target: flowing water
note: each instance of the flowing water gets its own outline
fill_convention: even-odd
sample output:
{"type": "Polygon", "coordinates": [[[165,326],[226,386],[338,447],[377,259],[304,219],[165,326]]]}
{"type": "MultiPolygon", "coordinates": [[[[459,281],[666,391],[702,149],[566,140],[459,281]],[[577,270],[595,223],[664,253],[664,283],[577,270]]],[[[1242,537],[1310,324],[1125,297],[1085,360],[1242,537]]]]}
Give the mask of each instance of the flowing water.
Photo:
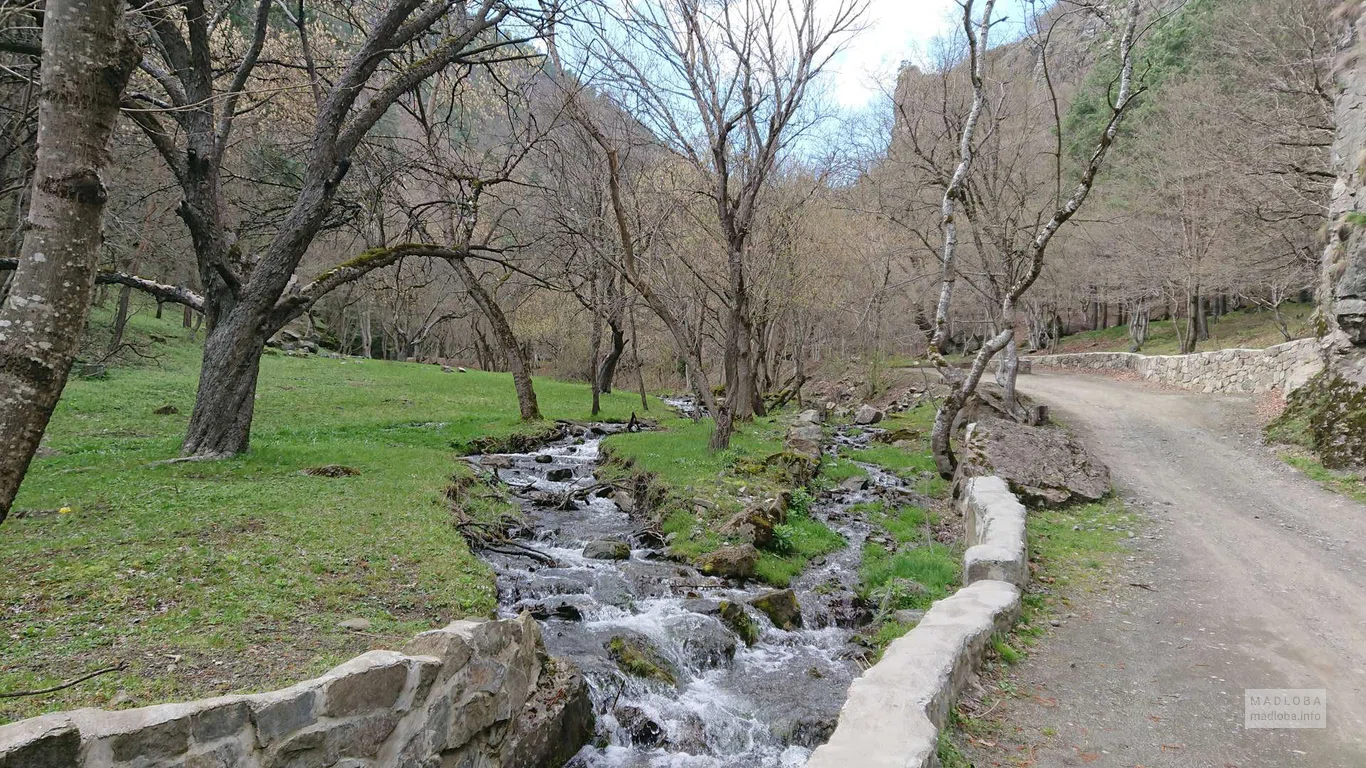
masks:
{"type": "Polygon", "coordinates": [[[787,631],[776,627],[747,601],[773,589],[754,581],[743,583],[712,577],[666,557],[663,545],[609,496],[592,493],[569,509],[550,508],[547,499],[592,488],[603,435],[622,428],[619,424],[569,428],[571,434],[530,453],[486,455],[471,461],[497,469],[525,510],[527,522],[517,541],[552,558],[553,564],[530,557],[485,552],[497,575],[500,609],[507,616],[529,610],[540,620],[549,653],[574,659],[588,679],[598,721],[598,739],[568,763],[573,768],[773,768],[804,765],[812,749],[827,739],[866,649],[853,641],[855,627],[870,618],[854,594],[862,545],[870,530],[849,507],[900,481],[875,467],[867,467],[873,489],[837,492],[814,503],[810,513],[844,536],[849,546],[816,562],[792,584],[802,609],[803,628],[787,631]],[[663,658],[676,684],[626,674],[606,650],[612,638],[622,638],[663,658]],[[748,647],[717,615],[722,600],[744,605],[762,634],[748,647]],[[629,559],[606,560],[584,557],[585,545],[605,540],[629,541],[629,559]]]}

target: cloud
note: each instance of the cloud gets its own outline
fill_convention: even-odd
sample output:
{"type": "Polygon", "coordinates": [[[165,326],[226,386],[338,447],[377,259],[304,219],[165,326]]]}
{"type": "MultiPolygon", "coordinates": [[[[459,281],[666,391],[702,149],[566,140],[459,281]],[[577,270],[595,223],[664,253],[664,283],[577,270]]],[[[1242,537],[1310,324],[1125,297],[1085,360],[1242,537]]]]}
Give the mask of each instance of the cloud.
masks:
{"type": "MultiPolygon", "coordinates": [[[[829,86],[833,97],[839,105],[850,108],[863,107],[878,97],[884,88],[889,88],[902,61],[917,58],[927,50],[931,40],[952,28],[956,6],[954,0],[870,0],[864,19],[865,29],[850,41],[843,52],[831,62],[829,86]]],[[[841,0],[817,0],[820,7],[835,7],[841,0]]]]}

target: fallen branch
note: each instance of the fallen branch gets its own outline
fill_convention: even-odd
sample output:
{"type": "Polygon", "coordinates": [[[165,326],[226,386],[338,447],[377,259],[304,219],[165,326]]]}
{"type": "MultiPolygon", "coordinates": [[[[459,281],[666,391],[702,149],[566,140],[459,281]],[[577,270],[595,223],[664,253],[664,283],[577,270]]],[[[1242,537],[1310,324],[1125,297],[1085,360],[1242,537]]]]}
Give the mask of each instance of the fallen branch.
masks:
{"type": "Polygon", "coordinates": [[[0,693],[0,699],[16,698],[49,694],[74,686],[80,683],[111,672],[127,670],[127,663],[121,661],[117,665],[95,671],[52,687],[38,690],[0,693]]]}

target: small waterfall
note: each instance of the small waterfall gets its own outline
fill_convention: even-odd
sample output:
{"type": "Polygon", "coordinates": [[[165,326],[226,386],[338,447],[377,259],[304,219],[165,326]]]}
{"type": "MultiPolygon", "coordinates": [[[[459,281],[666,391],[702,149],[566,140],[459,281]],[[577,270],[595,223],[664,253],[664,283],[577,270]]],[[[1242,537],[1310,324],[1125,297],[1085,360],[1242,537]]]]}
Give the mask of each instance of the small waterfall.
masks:
{"type": "Polygon", "coordinates": [[[621,425],[573,427],[570,435],[532,452],[471,457],[475,463],[498,468],[500,478],[512,488],[528,519],[520,541],[554,559],[553,565],[506,553],[483,553],[497,574],[500,609],[507,616],[528,610],[541,620],[549,653],[574,659],[589,681],[598,718],[598,739],[568,763],[573,768],[780,768],[804,766],[812,749],[829,737],[851,681],[859,674],[866,649],[855,641],[855,628],[869,616],[855,595],[862,544],[869,532],[867,523],[847,508],[875,496],[877,487],[900,482],[875,467],[865,467],[873,481],[869,491],[840,491],[813,504],[810,513],[844,536],[849,546],[818,560],[792,584],[803,613],[803,629],[781,630],[747,602],[773,589],[755,581],[740,583],[704,575],[689,565],[669,559],[658,540],[634,532],[641,527],[604,492],[591,494],[568,510],[547,508],[546,499],[592,488],[602,438],[621,425]],[[752,646],[747,645],[719,616],[722,601],[741,606],[761,632],[752,646]],[[654,677],[626,674],[608,646],[614,642],[642,653],[663,673],[654,677]],[[596,559],[585,555],[585,547],[596,542],[626,542],[629,558],[596,559]]]}

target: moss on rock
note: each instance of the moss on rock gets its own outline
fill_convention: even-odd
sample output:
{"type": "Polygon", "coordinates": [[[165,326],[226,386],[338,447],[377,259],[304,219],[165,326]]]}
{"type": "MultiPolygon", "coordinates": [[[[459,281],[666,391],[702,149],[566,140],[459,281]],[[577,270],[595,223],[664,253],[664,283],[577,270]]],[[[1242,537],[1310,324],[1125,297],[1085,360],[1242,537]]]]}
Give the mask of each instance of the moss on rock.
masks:
{"type": "Polygon", "coordinates": [[[1341,377],[1330,369],[1319,374],[1289,396],[1286,410],[1266,428],[1266,435],[1271,440],[1301,445],[1313,451],[1326,468],[1339,469],[1361,465],[1366,459],[1366,388],[1341,377]]]}
{"type": "Polygon", "coordinates": [[[605,645],[609,655],[625,672],[637,677],[657,680],[673,685],[677,684],[676,676],[666,660],[642,641],[625,635],[615,635],[605,645]]]}

